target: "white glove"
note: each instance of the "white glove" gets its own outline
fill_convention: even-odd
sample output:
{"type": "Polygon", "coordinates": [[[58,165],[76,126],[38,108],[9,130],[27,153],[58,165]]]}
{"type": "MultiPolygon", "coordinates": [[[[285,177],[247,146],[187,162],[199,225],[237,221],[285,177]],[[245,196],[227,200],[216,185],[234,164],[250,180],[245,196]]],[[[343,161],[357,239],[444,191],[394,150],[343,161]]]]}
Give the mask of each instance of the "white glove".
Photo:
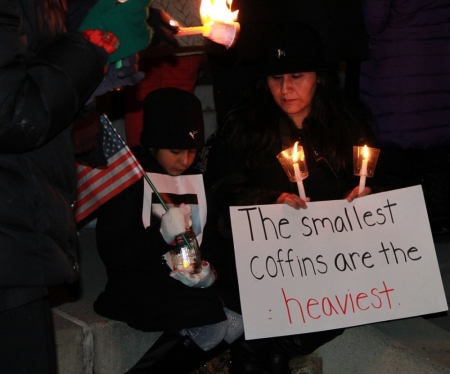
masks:
{"type": "Polygon", "coordinates": [[[194,274],[191,273],[192,269],[188,268],[184,270],[175,270],[170,273],[170,276],[186,285],[190,287],[199,288],[205,288],[210,286],[214,283],[216,278],[215,273],[211,268],[210,264],[206,261],[202,261],[202,272],[194,274]]]}
{"type": "Polygon", "coordinates": [[[169,244],[173,242],[176,236],[186,231],[186,229],[192,226],[191,215],[191,206],[183,204],[178,207],[172,207],[162,216],[161,221],[161,233],[165,241],[169,244]]]}

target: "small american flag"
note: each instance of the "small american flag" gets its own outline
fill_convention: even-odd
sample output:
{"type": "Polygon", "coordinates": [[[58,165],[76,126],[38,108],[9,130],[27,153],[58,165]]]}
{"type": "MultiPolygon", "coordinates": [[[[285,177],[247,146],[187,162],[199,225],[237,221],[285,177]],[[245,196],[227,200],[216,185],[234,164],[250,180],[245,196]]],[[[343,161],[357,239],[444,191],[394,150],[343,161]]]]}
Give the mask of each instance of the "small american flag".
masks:
{"type": "Polygon", "coordinates": [[[102,168],[95,168],[77,163],[76,167],[77,181],[77,199],[75,211],[75,220],[78,222],[85,218],[93,212],[104,203],[138,180],[143,176],[144,172],[141,166],[125,143],[122,139],[105,114],[100,116],[100,120],[102,139],[102,147],[104,155],[107,161],[107,166],[102,168]]]}

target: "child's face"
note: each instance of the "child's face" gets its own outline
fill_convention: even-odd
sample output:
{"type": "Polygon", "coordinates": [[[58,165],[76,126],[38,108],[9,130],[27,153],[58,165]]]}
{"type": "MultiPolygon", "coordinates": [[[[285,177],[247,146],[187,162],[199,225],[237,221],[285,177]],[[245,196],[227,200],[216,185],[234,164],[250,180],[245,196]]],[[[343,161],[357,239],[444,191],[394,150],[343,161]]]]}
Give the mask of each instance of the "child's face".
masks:
{"type": "Polygon", "coordinates": [[[197,149],[182,150],[180,149],[159,149],[156,154],[156,158],[159,163],[169,175],[178,176],[191,166],[194,161],[197,151],[197,149]]]}

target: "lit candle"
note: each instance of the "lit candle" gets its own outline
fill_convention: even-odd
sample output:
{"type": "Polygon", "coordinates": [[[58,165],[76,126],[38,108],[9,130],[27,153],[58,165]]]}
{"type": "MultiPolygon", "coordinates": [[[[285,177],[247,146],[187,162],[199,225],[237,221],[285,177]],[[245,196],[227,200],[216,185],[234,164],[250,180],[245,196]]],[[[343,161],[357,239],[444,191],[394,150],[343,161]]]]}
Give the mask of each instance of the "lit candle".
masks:
{"type": "Polygon", "coordinates": [[[188,268],[191,261],[190,260],[189,255],[187,250],[183,249],[181,253],[182,253],[183,261],[182,259],[183,267],[184,268],[188,268]]]}
{"type": "Polygon", "coordinates": [[[235,43],[240,30],[240,26],[239,23],[235,22],[228,24],[216,21],[214,22],[203,26],[187,27],[180,27],[178,31],[174,36],[186,36],[200,34],[216,43],[221,44],[228,48],[232,47],[235,43]]]}
{"type": "MultiPolygon", "coordinates": [[[[293,155],[292,154],[294,172],[299,192],[299,196],[305,201],[306,201],[306,195],[304,187],[302,180],[302,174],[299,167],[298,162],[297,163],[298,157],[297,146],[298,142],[296,142],[294,146],[293,155]]],[[[301,161],[305,160],[304,159],[304,155],[302,151],[301,157],[301,161]]]]}
{"type": "Polygon", "coordinates": [[[234,45],[240,31],[240,24],[236,22],[238,11],[231,11],[232,0],[202,0],[200,7],[200,14],[203,26],[185,27],[179,27],[179,23],[173,20],[172,19],[171,24],[179,29],[175,36],[186,36],[200,34],[214,42],[221,44],[228,48],[234,45]]]}
{"type": "Polygon", "coordinates": [[[363,156],[361,169],[360,173],[359,194],[361,194],[365,187],[366,180],[367,174],[367,169],[369,157],[369,154],[368,149],[366,145],[364,145],[363,150],[363,156]]]}
{"type": "Polygon", "coordinates": [[[180,27],[178,32],[174,35],[177,36],[186,36],[202,34],[202,35],[207,36],[211,30],[211,26],[195,26],[193,27],[180,27]]]}

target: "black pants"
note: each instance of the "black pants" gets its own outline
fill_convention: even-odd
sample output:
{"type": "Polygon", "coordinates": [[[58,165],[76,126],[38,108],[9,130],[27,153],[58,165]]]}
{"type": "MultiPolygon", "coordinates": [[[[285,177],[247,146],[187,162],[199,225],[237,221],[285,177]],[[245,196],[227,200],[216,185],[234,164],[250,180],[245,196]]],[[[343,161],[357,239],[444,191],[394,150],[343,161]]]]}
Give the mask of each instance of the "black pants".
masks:
{"type": "Polygon", "coordinates": [[[41,298],[27,304],[15,308],[0,312],[0,373],[9,374],[56,374],[57,370],[54,331],[51,309],[47,298],[41,298]]]}

